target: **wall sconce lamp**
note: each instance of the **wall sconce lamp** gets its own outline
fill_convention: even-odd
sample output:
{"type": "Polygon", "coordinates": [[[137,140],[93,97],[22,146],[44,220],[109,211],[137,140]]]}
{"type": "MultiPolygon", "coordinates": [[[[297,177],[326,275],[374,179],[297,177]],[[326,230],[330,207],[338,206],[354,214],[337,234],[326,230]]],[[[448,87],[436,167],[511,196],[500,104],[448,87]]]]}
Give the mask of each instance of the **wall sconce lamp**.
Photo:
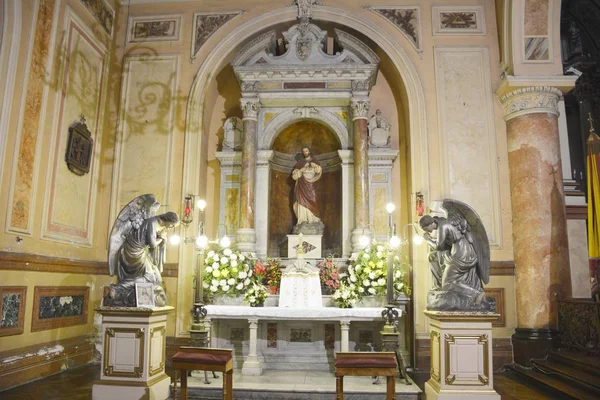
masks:
{"type": "MultiPolygon", "coordinates": [[[[204,233],[204,211],[207,204],[204,199],[195,199],[199,196],[192,194],[187,194],[184,199],[183,206],[183,212],[180,220],[184,230],[183,244],[195,243],[198,248],[207,247],[208,241],[204,233]],[[200,215],[200,220],[198,223],[198,237],[187,237],[187,229],[194,219],[193,210],[194,205],[199,209],[200,215]]],[[[169,240],[172,245],[178,245],[181,241],[181,235],[175,234],[171,236],[169,240]]]]}
{"type": "Polygon", "coordinates": [[[423,216],[424,212],[424,204],[423,206],[424,200],[424,195],[419,191],[415,193],[416,201],[416,213],[419,217],[423,216]]]}

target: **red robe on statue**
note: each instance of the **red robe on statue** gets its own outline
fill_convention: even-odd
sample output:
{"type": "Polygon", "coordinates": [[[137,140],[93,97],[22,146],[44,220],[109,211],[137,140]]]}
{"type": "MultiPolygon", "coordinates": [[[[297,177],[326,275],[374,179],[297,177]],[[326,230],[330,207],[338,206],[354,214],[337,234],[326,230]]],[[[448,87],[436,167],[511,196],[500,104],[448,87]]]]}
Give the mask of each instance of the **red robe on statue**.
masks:
{"type": "MultiPolygon", "coordinates": [[[[296,162],[293,173],[293,176],[296,181],[294,192],[295,203],[305,208],[312,213],[314,217],[320,219],[321,213],[320,207],[317,196],[316,181],[321,177],[321,170],[320,163],[312,157],[296,162]],[[312,164],[308,166],[308,170],[301,174],[300,170],[308,164],[312,164]],[[310,172],[312,168],[315,172],[310,172]]],[[[312,221],[304,221],[295,204],[294,206],[295,211],[298,218],[298,223],[307,222],[314,222],[312,221]]]]}

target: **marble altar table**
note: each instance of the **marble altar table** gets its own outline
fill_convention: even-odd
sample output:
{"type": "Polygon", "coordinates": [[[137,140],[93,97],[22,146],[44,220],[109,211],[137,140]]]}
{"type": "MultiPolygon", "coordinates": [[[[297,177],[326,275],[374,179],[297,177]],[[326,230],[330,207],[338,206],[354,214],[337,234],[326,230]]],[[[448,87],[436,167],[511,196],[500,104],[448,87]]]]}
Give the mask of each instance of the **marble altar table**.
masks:
{"type": "MultiPolygon", "coordinates": [[[[340,351],[349,352],[349,332],[351,322],[364,322],[383,321],[381,314],[383,308],[341,308],[331,307],[309,308],[257,307],[216,305],[207,305],[207,315],[205,322],[207,328],[211,330],[211,347],[217,347],[221,344],[216,343],[216,334],[213,329],[213,321],[224,320],[248,320],[249,329],[248,353],[243,362],[242,371],[243,375],[260,375],[264,368],[262,356],[257,353],[258,331],[259,321],[292,321],[296,323],[322,321],[334,321],[340,323],[340,351]]],[[[404,313],[399,309],[400,317],[404,313]]]]}

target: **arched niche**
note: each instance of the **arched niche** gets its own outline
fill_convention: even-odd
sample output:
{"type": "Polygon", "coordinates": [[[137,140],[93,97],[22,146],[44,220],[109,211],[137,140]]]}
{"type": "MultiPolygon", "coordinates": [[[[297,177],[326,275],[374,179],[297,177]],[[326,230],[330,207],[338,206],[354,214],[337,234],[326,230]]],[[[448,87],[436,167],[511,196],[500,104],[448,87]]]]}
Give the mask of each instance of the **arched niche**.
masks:
{"type": "MultiPolygon", "coordinates": [[[[381,24],[377,16],[357,7],[350,9],[323,5],[313,9],[313,21],[334,24],[360,33],[378,46],[377,54],[384,59],[389,81],[394,83],[394,94],[399,111],[404,117],[401,123],[406,134],[400,149],[402,154],[407,154],[401,180],[394,184],[407,186],[411,192],[420,191],[430,194],[429,171],[425,95],[421,79],[409,54],[413,52],[411,44],[402,37],[395,36],[381,24]]],[[[214,79],[231,61],[239,49],[262,32],[296,20],[298,10],[294,7],[283,7],[267,12],[262,11],[250,12],[221,39],[207,42],[206,57],[197,59],[199,68],[191,88],[187,106],[185,130],[185,146],[182,197],[188,192],[205,193],[204,179],[206,173],[207,153],[210,121],[214,110],[214,100],[218,93],[214,79]]],[[[186,286],[185,277],[192,273],[195,263],[195,251],[183,245],[180,249],[180,276],[177,287],[184,291],[186,286]]],[[[184,332],[189,325],[189,315],[190,299],[180,295],[177,300],[177,334],[184,332]]],[[[426,268],[426,258],[420,257],[412,261],[415,269],[426,268]]],[[[414,208],[414,198],[406,197],[402,201],[404,209],[414,208]]],[[[347,150],[343,152],[343,159],[350,160],[347,150]]]]}
{"type": "Polygon", "coordinates": [[[292,169],[301,155],[301,149],[306,146],[310,148],[314,158],[318,160],[323,169],[323,175],[316,185],[322,214],[321,218],[325,226],[325,231],[323,235],[323,254],[342,254],[342,233],[341,197],[342,189],[341,162],[338,152],[341,146],[337,136],[329,127],[315,120],[309,120],[305,119],[289,124],[279,132],[272,142],[273,155],[270,161],[269,210],[268,223],[267,255],[271,257],[287,257],[287,236],[291,231],[296,222],[292,207],[294,201],[293,194],[295,183],[291,176],[292,169]]]}

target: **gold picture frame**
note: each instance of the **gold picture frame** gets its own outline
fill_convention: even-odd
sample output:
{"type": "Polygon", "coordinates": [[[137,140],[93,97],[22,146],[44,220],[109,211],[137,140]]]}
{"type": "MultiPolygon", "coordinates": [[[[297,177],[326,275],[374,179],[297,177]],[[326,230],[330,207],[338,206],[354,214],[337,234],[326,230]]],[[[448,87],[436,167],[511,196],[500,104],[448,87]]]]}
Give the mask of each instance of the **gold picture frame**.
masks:
{"type": "Polygon", "coordinates": [[[75,286],[36,286],[34,289],[34,300],[31,330],[33,332],[58,328],[62,327],[86,324],[88,320],[89,287],[85,286],[81,287],[75,286]]]}

